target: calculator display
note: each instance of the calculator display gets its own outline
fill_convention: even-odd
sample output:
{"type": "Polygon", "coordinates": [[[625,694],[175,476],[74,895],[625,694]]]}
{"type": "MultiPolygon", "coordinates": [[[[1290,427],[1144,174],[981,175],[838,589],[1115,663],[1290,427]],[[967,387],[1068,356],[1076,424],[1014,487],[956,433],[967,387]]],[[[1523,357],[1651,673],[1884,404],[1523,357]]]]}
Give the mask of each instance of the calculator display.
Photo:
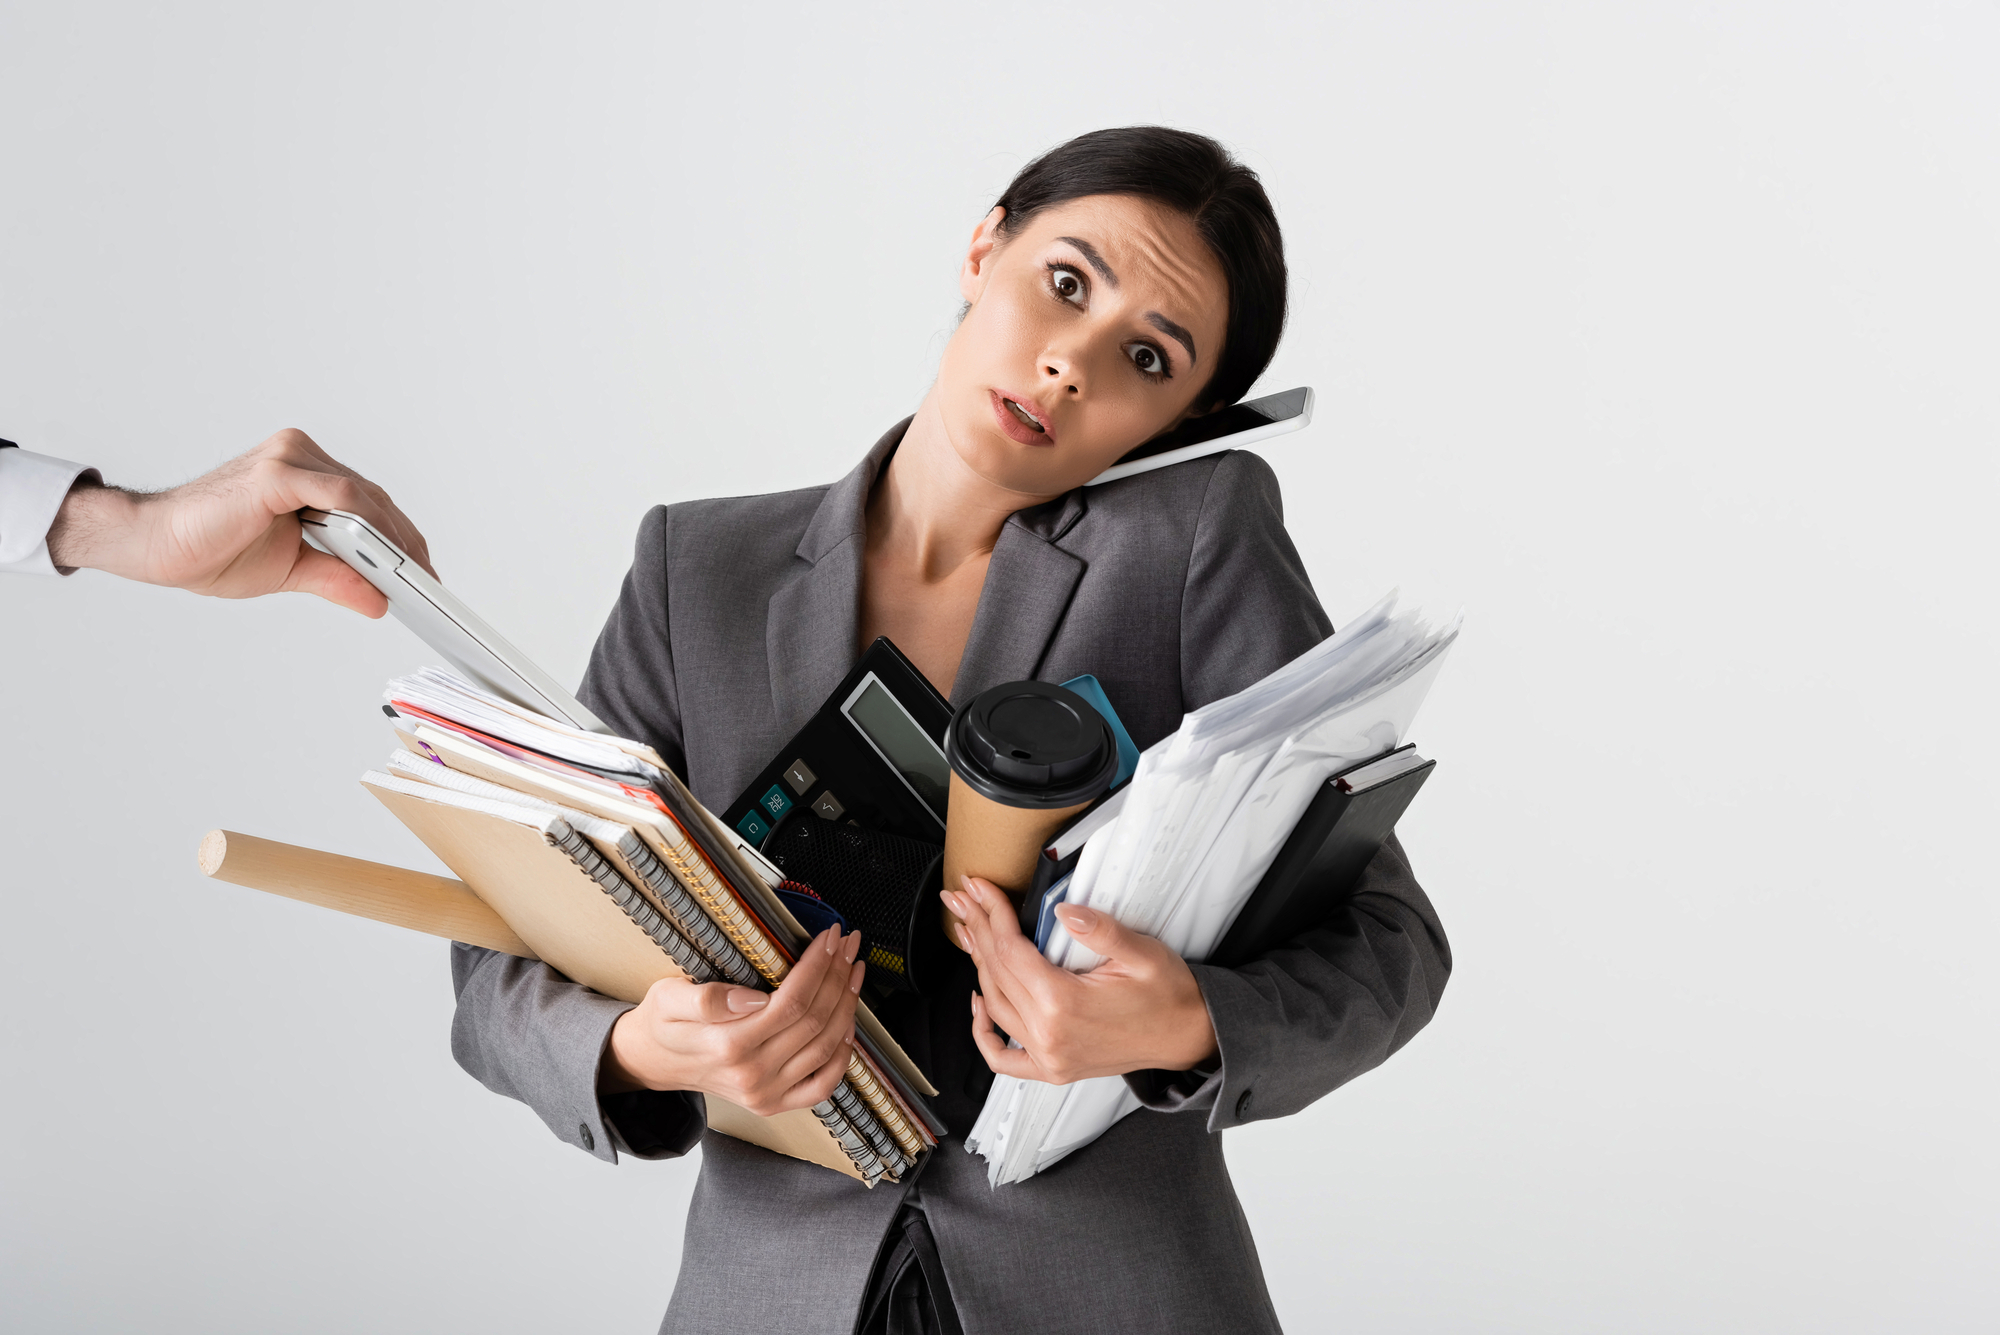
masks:
{"type": "Polygon", "coordinates": [[[949,781],[949,766],[941,750],[871,672],[842,705],[842,712],[941,823],[945,818],[949,781]]]}

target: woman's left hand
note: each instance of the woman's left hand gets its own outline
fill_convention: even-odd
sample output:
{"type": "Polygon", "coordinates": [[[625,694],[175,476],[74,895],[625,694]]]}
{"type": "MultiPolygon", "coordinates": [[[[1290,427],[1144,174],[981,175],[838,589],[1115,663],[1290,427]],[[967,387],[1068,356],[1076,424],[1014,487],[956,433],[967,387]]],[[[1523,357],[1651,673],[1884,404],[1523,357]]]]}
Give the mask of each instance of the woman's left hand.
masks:
{"type": "Polygon", "coordinates": [[[960,891],[945,891],[942,898],[963,923],[961,930],[979,972],[980,993],[972,997],[974,1040],[994,1072],[1055,1084],[1146,1069],[1188,1070],[1216,1054],[1216,1039],[1198,983],[1186,962],[1156,939],[1129,930],[1105,914],[1065,904],[1054,910],[1075,939],[1106,959],[1088,974],[1076,974],[1050,963],[1020,931],[1013,902],[991,882],[967,876],[960,891]],[[996,1025],[1023,1046],[1011,1049],[994,1029],[996,1025]]]}

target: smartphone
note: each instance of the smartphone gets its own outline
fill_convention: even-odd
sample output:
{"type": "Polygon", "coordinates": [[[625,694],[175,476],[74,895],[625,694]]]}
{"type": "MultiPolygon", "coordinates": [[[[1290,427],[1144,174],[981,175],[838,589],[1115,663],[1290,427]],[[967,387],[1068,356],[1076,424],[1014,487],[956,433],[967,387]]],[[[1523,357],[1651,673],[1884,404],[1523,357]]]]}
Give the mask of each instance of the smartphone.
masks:
{"type": "Polygon", "coordinates": [[[414,561],[361,518],[345,512],[304,509],[298,512],[306,542],[346,563],[387,597],[391,614],[475,683],[517,705],[549,715],[581,730],[610,735],[612,730],[414,561]]]}
{"type": "Polygon", "coordinates": [[[1300,387],[1188,419],[1177,428],[1140,445],[1084,485],[1094,486],[1225,450],[1244,447],[1303,428],[1310,422],[1315,395],[1310,387],[1300,387]]]}

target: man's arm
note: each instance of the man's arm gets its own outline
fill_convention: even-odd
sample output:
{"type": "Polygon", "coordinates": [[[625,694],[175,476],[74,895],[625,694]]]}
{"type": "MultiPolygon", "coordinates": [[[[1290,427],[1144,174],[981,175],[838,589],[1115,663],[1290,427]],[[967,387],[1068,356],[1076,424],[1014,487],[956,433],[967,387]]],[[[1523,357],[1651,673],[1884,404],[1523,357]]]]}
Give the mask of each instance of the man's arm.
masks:
{"type": "MultiPolygon", "coordinates": [[[[34,523],[32,497],[16,505],[17,490],[9,477],[0,489],[0,505],[10,529],[0,529],[0,543],[8,554],[26,548],[16,570],[97,568],[122,577],[218,597],[245,598],[280,591],[307,591],[374,618],[388,610],[385,598],[345,564],[305,544],[295,512],[305,507],[347,511],[361,516],[429,570],[426,541],[382,489],[331,458],[303,432],[287,428],[245,454],[180,487],[149,495],[104,485],[93,470],[76,469],[47,530],[45,548],[19,526],[34,523]]],[[[16,461],[38,460],[37,474],[74,467],[9,449],[16,461]]]]}

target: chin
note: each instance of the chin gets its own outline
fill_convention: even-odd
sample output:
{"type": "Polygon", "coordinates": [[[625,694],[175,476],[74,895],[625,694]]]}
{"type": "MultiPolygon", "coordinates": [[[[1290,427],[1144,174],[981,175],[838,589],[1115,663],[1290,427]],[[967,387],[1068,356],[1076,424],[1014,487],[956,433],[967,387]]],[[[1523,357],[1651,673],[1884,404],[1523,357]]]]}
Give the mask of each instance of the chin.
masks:
{"type": "Polygon", "coordinates": [[[1058,446],[1024,445],[1011,440],[985,422],[961,420],[951,430],[952,443],[962,461],[988,483],[1024,494],[1050,496],[1062,494],[1101,472],[1099,468],[1079,476],[1080,465],[1073,452],[1058,446]]]}

